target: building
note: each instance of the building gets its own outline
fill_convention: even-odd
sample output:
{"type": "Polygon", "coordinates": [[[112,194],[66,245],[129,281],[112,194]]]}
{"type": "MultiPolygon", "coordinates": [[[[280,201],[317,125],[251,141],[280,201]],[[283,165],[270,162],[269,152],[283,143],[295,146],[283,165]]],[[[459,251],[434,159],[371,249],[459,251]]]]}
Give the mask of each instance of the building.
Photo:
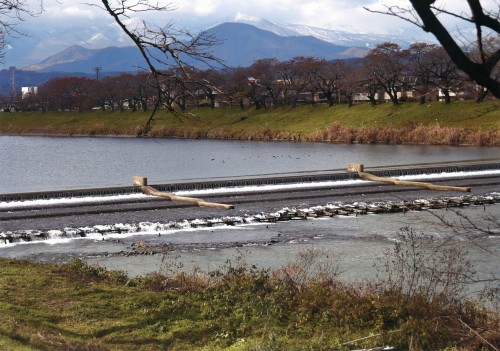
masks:
{"type": "Polygon", "coordinates": [[[22,98],[24,98],[29,94],[37,94],[38,88],[39,87],[23,87],[21,88],[22,98]]]}

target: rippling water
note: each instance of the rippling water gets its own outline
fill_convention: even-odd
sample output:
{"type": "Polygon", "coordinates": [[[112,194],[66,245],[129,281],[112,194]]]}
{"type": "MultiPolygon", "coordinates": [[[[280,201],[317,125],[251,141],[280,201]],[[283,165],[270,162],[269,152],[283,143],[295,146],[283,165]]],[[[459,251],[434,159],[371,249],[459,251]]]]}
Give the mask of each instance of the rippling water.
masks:
{"type": "MultiPolygon", "coordinates": [[[[0,256],[58,263],[78,258],[112,269],[123,270],[132,276],[161,271],[181,264],[184,271],[191,271],[195,266],[207,271],[222,267],[228,259],[234,262],[241,256],[249,264],[254,264],[262,268],[277,268],[295,260],[298,252],[312,248],[329,250],[343,273],[342,277],[349,280],[359,280],[375,277],[374,264],[381,264],[379,260],[393,246],[402,227],[410,227],[418,232],[433,236],[441,247],[458,246],[469,251],[468,256],[482,277],[500,271],[500,228],[496,228],[496,235],[485,235],[469,227],[463,227],[463,218],[456,215],[454,211],[436,210],[432,213],[427,211],[402,214],[388,214],[357,216],[340,216],[332,218],[260,224],[232,227],[217,227],[198,229],[183,229],[163,232],[160,237],[155,230],[138,234],[108,234],[104,236],[96,235],[92,238],[47,240],[42,242],[19,244],[0,248],[0,256]],[[168,247],[164,254],[127,256],[119,253],[132,252],[131,247],[143,244],[146,252],[150,248],[168,247]],[[453,222],[454,228],[446,227],[438,218],[453,222]]],[[[460,209],[472,221],[485,227],[491,224],[486,218],[500,218],[500,204],[483,207],[479,206],[460,209]]]]}
{"type": "Polygon", "coordinates": [[[144,139],[132,138],[102,138],[32,137],[0,136],[0,193],[26,192],[59,189],[116,186],[130,185],[132,176],[137,175],[146,176],[152,184],[166,183],[184,180],[320,170],[345,169],[349,163],[362,163],[369,167],[376,166],[463,160],[496,157],[500,157],[500,148],[390,145],[345,145],[306,143],[193,140],[144,139]]]}
{"type": "MultiPolygon", "coordinates": [[[[132,175],[146,175],[151,183],[165,183],[191,179],[253,175],[334,169],[345,169],[347,164],[355,162],[371,166],[378,166],[500,157],[500,148],[421,146],[351,145],[276,142],[128,139],[12,137],[0,136],[0,193],[35,191],[54,189],[130,185],[132,175]]],[[[444,245],[458,245],[469,250],[469,256],[483,276],[500,271],[500,235],[474,236],[475,231],[470,228],[454,233],[429,212],[410,212],[405,215],[395,214],[339,217],[272,224],[177,230],[159,235],[154,231],[133,235],[109,234],[92,238],[47,240],[40,242],[0,247],[0,256],[28,259],[45,262],[63,262],[78,257],[111,269],[123,270],[132,275],[140,275],[165,269],[165,262],[183,266],[186,271],[197,265],[205,271],[225,265],[225,261],[242,255],[249,264],[254,263],[263,268],[276,268],[294,260],[297,253],[306,248],[327,248],[336,258],[344,276],[351,280],[363,279],[375,275],[373,265],[384,252],[392,247],[401,228],[407,226],[434,236],[444,245]],[[132,246],[140,243],[157,247],[168,244],[175,250],[165,255],[116,255],[121,252],[130,252],[132,246]]],[[[488,224],[485,215],[500,219],[500,205],[461,209],[477,223],[488,224]]],[[[459,223],[459,219],[451,212],[443,213],[459,223]]]]}

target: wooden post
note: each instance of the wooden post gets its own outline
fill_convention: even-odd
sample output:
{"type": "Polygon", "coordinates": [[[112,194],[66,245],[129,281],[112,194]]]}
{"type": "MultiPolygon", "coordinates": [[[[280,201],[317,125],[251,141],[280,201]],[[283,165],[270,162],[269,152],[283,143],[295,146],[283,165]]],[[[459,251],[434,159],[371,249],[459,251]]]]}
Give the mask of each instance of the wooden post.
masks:
{"type": "Polygon", "coordinates": [[[133,176],[133,186],[147,186],[147,179],[146,177],[138,176],[133,176]]]}
{"type": "Polygon", "coordinates": [[[352,163],[348,165],[348,172],[354,173],[355,172],[363,172],[364,170],[364,165],[362,164],[352,163]]]}

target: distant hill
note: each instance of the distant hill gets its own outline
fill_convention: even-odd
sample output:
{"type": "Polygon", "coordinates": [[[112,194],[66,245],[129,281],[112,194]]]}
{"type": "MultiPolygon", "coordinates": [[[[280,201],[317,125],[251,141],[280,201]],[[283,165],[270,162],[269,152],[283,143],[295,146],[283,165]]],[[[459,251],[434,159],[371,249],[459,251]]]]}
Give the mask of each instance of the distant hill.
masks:
{"type": "MultiPolygon", "coordinates": [[[[335,59],[352,58],[352,48],[347,46],[342,46],[323,41],[311,36],[282,36],[278,35],[273,32],[261,29],[249,24],[241,23],[231,23],[227,22],[212,28],[207,31],[208,34],[214,34],[222,43],[214,48],[214,54],[218,57],[224,59],[227,65],[232,67],[239,66],[245,67],[251,65],[255,60],[265,58],[275,58],[279,60],[286,60],[298,56],[307,56],[331,60],[335,59]]],[[[355,58],[365,54],[367,50],[361,49],[355,52],[355,58]]]]}
{"type": "MultiPolygon", "coordinates": [[[[279,60],[286,60],[298,56],[309,56],[328,60],[361,57],[366,53],[367,49],[355,47],[343,46],[320,40],[312,36],[281,36],[245,23],[231,23],[227,22],[207,30],[207,34],[214,35],[220,40],[220,44],[212,47],[214,55],[222,59],[226,65],[233,67],[240,66],[244,67],[249,66],[257,59],[268,58],[275,58],[279,60]]],[[[102,67],[102,72],[126,72],[137,71],[138,67],[145,67],[145,63],[137,48],[132,46],[126,47],[109,47],[102,49],[88,49],[76,45],[51,56],[37,64],[24,67],[22,70],[42,72],[56,71],[61,72],[91,72],[94,67],[102,67]]]]}
{"type": "Polygon", "coordinates": [[[136,47],[109,47],[102,49],[88,49],[75,45],[56,54],[51,56],[37,64],[24,67],[23,70],[31,71],[46,72],[54,71],[61,72],[81,72],[88,73],[92,72],[94,67],[101,67],[103,72],[126,72],[137,71],[138,67],[145,67],[145,63],[136,47]]]}

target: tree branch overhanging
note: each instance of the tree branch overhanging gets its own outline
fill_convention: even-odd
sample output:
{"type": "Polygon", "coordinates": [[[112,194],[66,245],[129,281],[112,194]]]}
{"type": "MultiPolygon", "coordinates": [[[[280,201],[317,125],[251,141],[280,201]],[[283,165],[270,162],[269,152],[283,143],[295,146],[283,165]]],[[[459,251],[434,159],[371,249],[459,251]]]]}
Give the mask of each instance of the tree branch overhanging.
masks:
{"type": "Polygon", "coordinates": [[[26,0],[0,0],[0,62],[2,62],[5,47],[8,42],[7,37],[23,36],[28,35],[22,32],[17,29],[17,24],[25,19],[25,17],[31,17],[35,16],[43,11],[43,0],[39,0],[34,4],[26,0]]]}
{"type": "Polygon", "coordinates": [[[120,0],[113,6],[109,0],[102,0],[103,9],[110,14],[119,26],[133,42],[140,52],[146,63],[146,70],[150,73],[155,85],[156,101],[154,110],[142,131],[141,136],[146,135],[150,129],[155,115],[161,106],[165,104],[168,110],[176,115],[171,103],[171,97],[165,92],[163,79],[173,80],[188,93],[192,82],[192,73],[197,71],[196,65],[202,65],[210,68],[223,66],[222,61],[213,54],[212,47],[220,42],[214,36],[203,32],[194,34],[182,29],[175,29],[171,23],[163,27],[155,26],[143,21],[133,29],[124,22],[134,14],[142,12],[162,12],[175,10],[171,5],[153,5],[147,0],[120,0]]]}
{"type": "Polygon", "coordinates": [[[369,12],[381,13],[399,18],[413,24],[434,35],[457,66],[478,84],[491,91],[494,96],[500,99],[500,83],[497,70],[500,63],[500,50],[496,49],[491,52],[487,52],[484,47],[485,42],[492,36],[500,39],[500,9],[498,12],[485,10],[479,0],[466,0],[470,11],[470,15],[446,10],[443,4],[439,8],[434,0],[409,0],[412,6],[408,8],[397,6],[386,6],[384,12],[367,8],[369,12]],[[476,33],[475,46],[479,52],[478,60],[473,59],[471,53],[457,43],[438,16],[443,14],[452,16],[464,21],[474,24],[476,33]],[[485,32],[485,28],[492,33],[488,35],[485,32]]]}

